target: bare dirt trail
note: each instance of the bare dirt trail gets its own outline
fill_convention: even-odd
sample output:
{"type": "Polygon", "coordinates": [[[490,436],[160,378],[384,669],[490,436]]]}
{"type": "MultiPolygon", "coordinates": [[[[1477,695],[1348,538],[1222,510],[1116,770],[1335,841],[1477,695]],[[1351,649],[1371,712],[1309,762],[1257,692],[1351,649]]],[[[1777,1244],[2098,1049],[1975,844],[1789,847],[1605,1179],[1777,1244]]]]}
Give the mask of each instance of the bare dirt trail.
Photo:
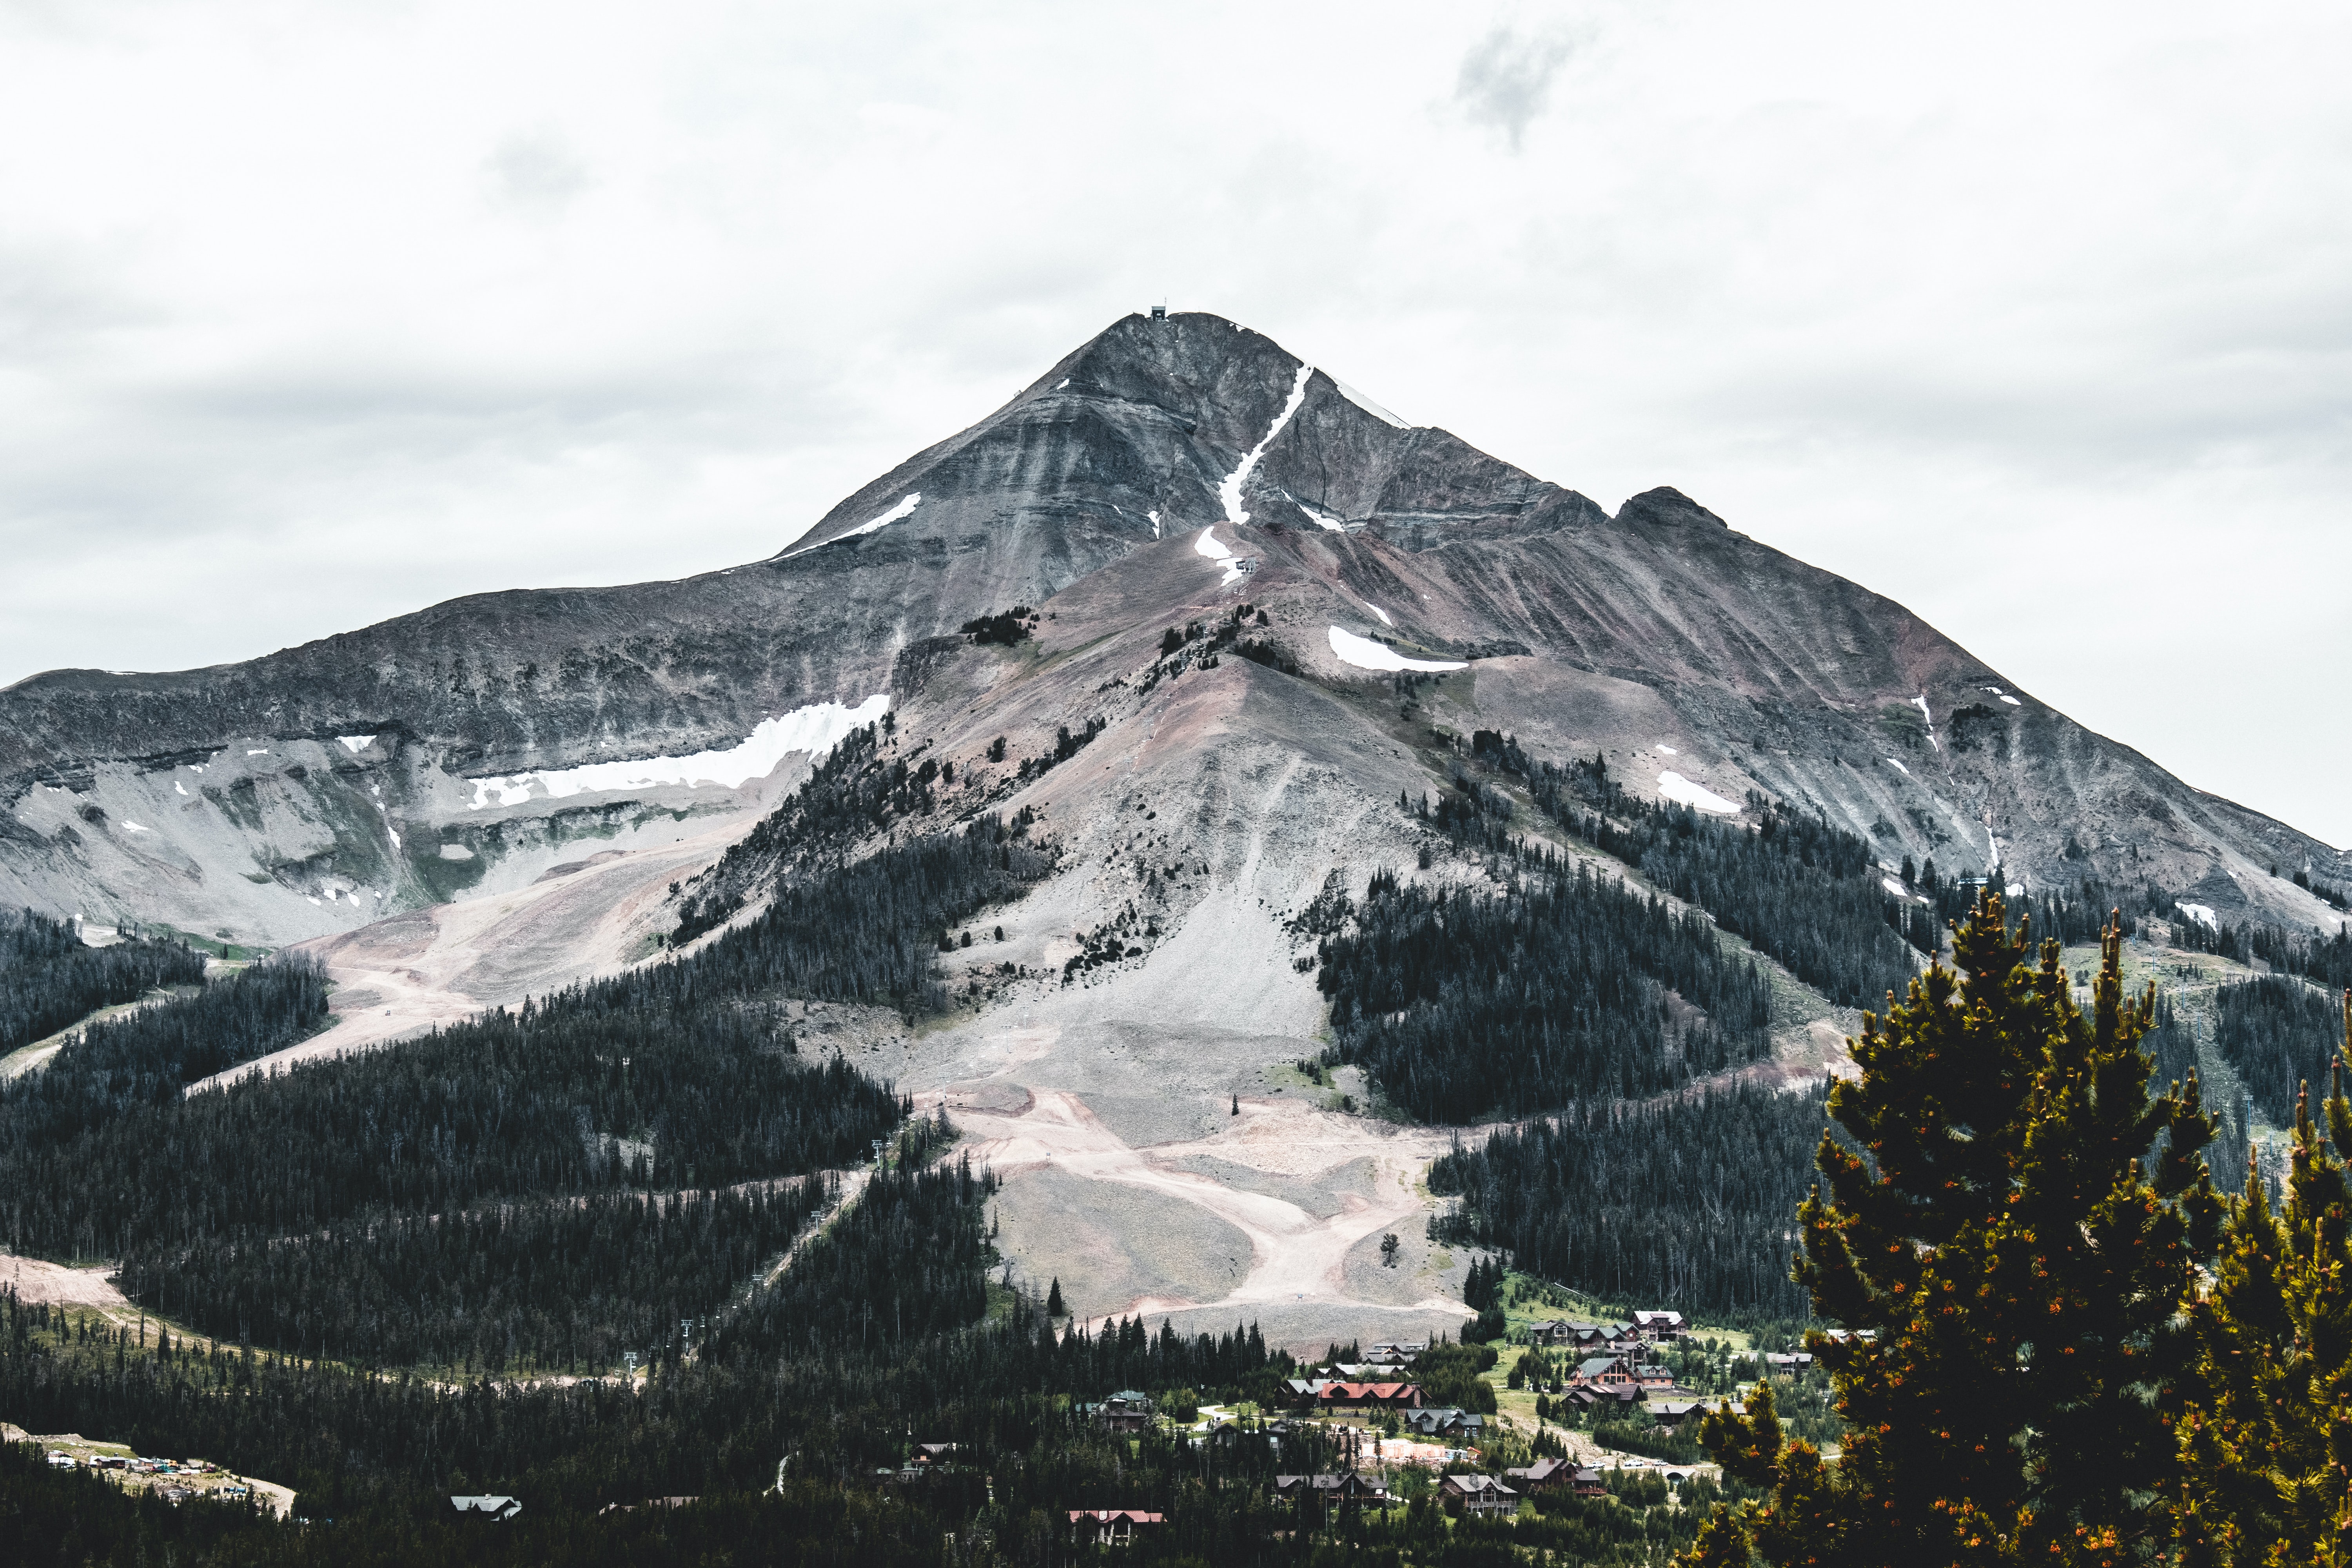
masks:
{"type": "MultiPolygon", "coordinates": [[[[1301,1100],[1252,1100],[1226,1130],[1204,1138],[1132,1148],[1073,1094],[1051,1089],[1032,1093],[1026,1105],[1012,1112],[967,1108],[954,1111],[976,1158],[1009,1179],[1049,1165],[1084,1181],[1118,1184],[1171,1197],[1206,1211],[1247,1237],[1251,1255],[1247,1274],[1222,1297],[1204,1300],[1149,1295],[1123,1303],[1111,1316],[1306,1302],[1345,1307],[1364,1304],[1347,1279],[1347,1255],[1366,1237],[1416,1220],[1427,1207],[1413,1184],[1429,1160],[1447,1147],[1444,1135],[1318,1110],[1301,1100]],[[1286,1198],[1214,1180],[1185,1167],[1184,1161],[1203,1157],[1278,1177],[1305,1181],[1366,1161],[1373,1171],[1371,1195],[1352,1190],[1336,1193],[1336,1212],[1319,1215],[1286,1198]]],[[[1435,1295],[1410,1304],[1416,1310],[1462,1315],[1460,1303],[1435,1295]]]]}
{"type": "Polygon", "coordinates": [[[837,1176],[841,1184],[835,1200],[822,1213],[813,1217],[762,1279],[762,1288],[772,1287],[782,1278],[809,1242],[824,1231],[834,1219],[857,1201],[872,1175],[872,1167],[861,1167],[846,1171],[819,1173],[837,1176]]]}
{"type": "Polygon", "coordinates": [[[0,1257],[0,1286],[11,1289],[26,1304],[42,1303],[113,1310],[130,1309],[131,1305],[111,1281],[112,1266],[77,1268],[33,1258],[10,1256],[0,1257]]]}

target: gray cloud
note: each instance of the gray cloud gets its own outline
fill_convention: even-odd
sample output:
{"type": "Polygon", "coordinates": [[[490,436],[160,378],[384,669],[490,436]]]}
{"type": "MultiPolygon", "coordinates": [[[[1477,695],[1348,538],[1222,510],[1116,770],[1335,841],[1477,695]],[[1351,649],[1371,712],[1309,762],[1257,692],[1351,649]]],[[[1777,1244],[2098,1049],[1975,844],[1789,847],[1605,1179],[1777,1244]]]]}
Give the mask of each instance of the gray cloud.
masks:
{"type": "Polygon", "coordinates": [[[560,132],[544,128],[509,134],[483,161],[482,171],[493,204],[531,216],[557,216],[593,184],[588,166],[560,132]]]}
{"type": "Polygon", "coordinates": [[[1520,150],[1526,129],[1548,109],[1552,79],[1574,50],[1570,39],[1555,31],[1525,37],[1508,26],[1496,28],[1468,50],[1460,66],[1454,97],[1469,121],[1503,131],[1515,153],[1520,150]]]}

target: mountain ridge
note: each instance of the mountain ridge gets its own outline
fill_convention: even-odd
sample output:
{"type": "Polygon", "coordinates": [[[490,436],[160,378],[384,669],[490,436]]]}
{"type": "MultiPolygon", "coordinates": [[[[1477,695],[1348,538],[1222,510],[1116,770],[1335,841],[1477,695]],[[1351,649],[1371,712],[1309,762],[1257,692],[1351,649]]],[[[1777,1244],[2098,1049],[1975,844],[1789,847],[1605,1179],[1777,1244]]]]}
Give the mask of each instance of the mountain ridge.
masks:
{"type": "MultiPolygon", "coordinates": [[[[1045,608],[1039,647],[1065,646],[1065,629],[1133,650],[1118,677],[1144,668],[1162,630],[1248,597],[1273,612],[1265,639],[1312,682],[1363,684],[1324,627],[1472,667],[1440,706],[1463,722],[1616,753],[1646,791],[1672,772],[1733,803],[1749,788],[1825,813],[1896,857],[1937,855],[1948,870],[1981,875],[1998,854],[2027,883],[2152,881],[2242,917],[2308,926],[2334,914],[2283,879],[2296,865],[2329,863],[2332,847],[2179,780],[2040,703],[1894,601],[1755,542],[1675,489],[1650,489],[1609,510],[1433,428],[1392,424],[1266,336],[1210,315],[1118,321],[968,429],[929,447],[846,497],[799,539],[765,560],[662,583],[478,594],[241,663],[155,675],[44,671],[0,692],[0,897],[276,942],[353,928],[370,910],[425,908],[467,890],[469,860],[512,861],[515,877],[552,868],[583,835],[623,847],[660,818],[732,818],[795,782],[805,762],[743,790],[669,786],[481,811],[468,780],[730,748],[779,714],[886,693],[901,708],[970,620],[1024,603],[1045,608]],[[1099,577],[1066,616],[1056,600],[1099,577]]],[[[1022,678],[1014,710],[1043,734],[1084,714],[1087,692],[1022,678]]]]}

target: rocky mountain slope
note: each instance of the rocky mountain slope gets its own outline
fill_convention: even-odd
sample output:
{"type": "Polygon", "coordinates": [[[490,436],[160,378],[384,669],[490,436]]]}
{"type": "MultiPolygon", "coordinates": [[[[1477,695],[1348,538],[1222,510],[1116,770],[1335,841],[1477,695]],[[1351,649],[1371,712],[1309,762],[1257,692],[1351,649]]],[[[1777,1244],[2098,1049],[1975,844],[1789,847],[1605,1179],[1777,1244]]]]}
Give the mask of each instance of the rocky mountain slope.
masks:
{"type": "MultiPolygon", "coordinates": [[[[687,819],[739,817],[794,776],[806,750],[839,732],[824,705],[907,704],[943,673],[980,704],[931,739],[945,752],[961,733],[1141,717],[1149,702],[1097,699],[1094,687],[1144,669],[1164,628],[1252,601],[1300,679],[1254,671],[1232,720],[1262,743],[1312,754],[1327,724],[1370,746],[1381,726],[1339,714],[1386,679],[1334,652],[1333,628],[1425,661],[1466,663],[1436,700],[1464,721],[1520,732],[1533,750],[1607,753],[1634,785],[1738,801],[1749,788],[1823,810],[1885,850],[1979,874],[1997,855],[2009,880],[2152,880],[2217,910],[2305,925],[2333,913],[2270,873],[2336,863],[2329,846],[2181,783],[2041,703],[1895,604],[1749,540],[1674,490],[1653,490],[1610,512],[1433,429],[1410,427],[1259,334],[1208,315],[1120,321],[978,426],[916,456],[844,501],[798,544],[768,561],[672,583],[478,595],[238,665],[163,675],[52,671],[0,691],[0,898],[270,942],[353,928],[383,914],[529,881],[588,852],[681,839],[687,819]],[[1001,668],[940,642],[965,621],[1019,603],[1046,611],[1036,649],[1001,668]],[[730,752],[785,720],[733,761],[562,777],[590,764],[730,752]]],[[[1381,769],[1350,782],[1378,796],[1398,783],[1381,769]]]]}
{"type": "MultiPolygon", "coordinates": [[[[892,1014],[802,1006],[793,1028],[953,1113],[1002,1174],[1001,1245],[1024,1270],[1059,1277],[1082,1314],[1150,1308],[1198,1327],[1257,1318],[1278,1343],[1428,1331],[1454,1318],[1463,1260],[1425,1242],[1413,1180],[1440,1141],[1350,1113],[1361,1077],[1314,1085],[1289,1065],[1320,1049],[1324,1017],[1301,916],[1327,887],[1357,891],[1378,867],[1412,868],[1432,840],[1397,802],[1445,789],[1454,745],[1478,730],[1510,731],[1537,758],[1600,757],[1633,793],[1737,815],[1751,792],[1822,814],[1900,859],[2029,885],[2151,882],[2227,918],[2335,930],[2336,913],[2284,878],[2308,865],[2343,880],[2334,847],[2181,782],[2048,707],[1893,602],[1757,542],[1671,489],[1633,497],[1615,511],[1384,410],[1263,336],[1210,315],[1119,321],[979,425],[900,464],[772,559],[675,583],[476,596],[236,666],[162,675],[53,671],[0,691],[0,900],[264,943],[312,940],[339,982],[336,1026],[301,1054],[360,1047],[653,955],[684,919],[756,907],[795,850],[789,832],[751,830],[837,742],[868,722],[887,755],[944,765],[928,826],[1027,808],[1062,855],[1056,875],[940,962],[961,1008],[918,1029],[892,1014]],[[1027,636],[977,641],[960,628],[1020,607],[1027,636]],[[1377,1258],[1388,1231],[1403,1238],[1398,1268],[1377,1258]]],[[[1775,1022],[1784,1066],[1817,1070],[1851,1019],[1788,981],[1775,1022]]]]}

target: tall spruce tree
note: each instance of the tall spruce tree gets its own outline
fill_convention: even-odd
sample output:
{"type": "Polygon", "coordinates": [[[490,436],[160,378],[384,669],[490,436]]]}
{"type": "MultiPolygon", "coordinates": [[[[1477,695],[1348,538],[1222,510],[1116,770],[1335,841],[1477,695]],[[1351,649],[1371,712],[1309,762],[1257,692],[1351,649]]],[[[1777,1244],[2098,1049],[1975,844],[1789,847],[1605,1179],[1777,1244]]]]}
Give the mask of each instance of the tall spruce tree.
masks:
{"type": "Polygon", "coordinates": [[[1825,1182],[1800,1209],[1805,1248],[1796,1271],[1822,1317],[1858,1332],[1808,1342],[1834,1381],[1848,1437],[1834,1466],[1804,1441],[1784,1442],[1768,1386],[1706,1418],[1701,1436],[1732,1475],[1769,1494],[1738,1510],[1718,1510],[1690,1561],[1709,1565],[1748,1563],[1750,1547],[1772,1563],[1881,1568],[1889,1563],[2119,1563],[2146,1558],[2168,1534],[2165,1493],[2177,1478],[2174,1437],[2159,1400],[2181,1342],[2169,1331],[2200,1259],[2217,1246],[2222,1210],[2200,1153],[2213,1133],[2191,1083],[2150,1099],[2151,1061],[2138,1043],[2153,1023],[2154,995],[2124,1002],[2119,931],[2107,931],[2091,1017],[2074,1006],[2055,942],[2030,966],[2026,929],[2008,930],[2000,894],[1987,888],[1954,934],[1955,972],[1934,964],[1882,1024],[1868,1015],[1853,1051],[1862,1075],[1832,1090],[1829,1112],[1853,1147],[1826,1137],[1816,1158],[1825,1182]]]}
{"type": "MultiPolygon", "coordinates": [[[[2346,1156],[2352,1153],[2352,1104],[2347,1103],[2340,1057],[2333,1068],[2323,1137],[2305,1096],[2298,1098],[2284,1209],[2273,1212],[2259,1170],[2251,1170],[2243,1196],[2233,1200],[2216,1277],[2190,1310],[2199,1354],[2183,1382],[2179,1425],[2182,1460],[2176,1535],[2186,1568],[2292,1563],[2339,1568],[2352,1563],[2352,1183],[2347,1183],[2346,1156]]],[[[2352,1055],[2352,990],[2343,998],[2344,1049],[2352,1055]]]]}

